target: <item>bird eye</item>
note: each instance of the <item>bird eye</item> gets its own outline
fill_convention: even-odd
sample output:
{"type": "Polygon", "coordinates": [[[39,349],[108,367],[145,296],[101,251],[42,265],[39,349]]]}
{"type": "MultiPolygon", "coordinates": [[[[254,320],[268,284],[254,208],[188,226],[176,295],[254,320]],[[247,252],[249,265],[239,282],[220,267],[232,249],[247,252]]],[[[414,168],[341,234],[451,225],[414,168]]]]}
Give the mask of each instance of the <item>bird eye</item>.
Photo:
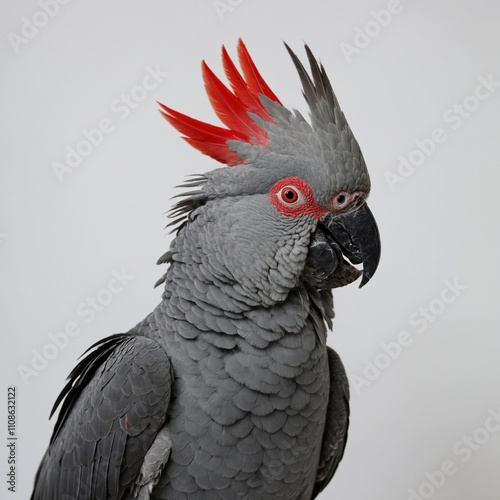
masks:
{"type": "Polygon", "coordinates": [[[288,177],[277,181],[271,188],[269,195],[271,202],[280,214],[289,217],[311,216],[319,221],[325,214],[327,209],[316,202],[313,191],[307,182],[300,178],[296,177],[288,177]]]}
{"type": "Polygon", "coordinates": [[[280,197],[282,201],[288,204],[292,204],[297,202],[299,199],[299,192],[294,188],[290,186],[286,186],[280,190],[280,197]]]}
{"type": "Polygon", "coordinates": [[[337,197],[336,202],[337,200],[338,205],[342,205],[344,204],[346,200],[346,196],[343,194],[339,194],[337,197]]]}

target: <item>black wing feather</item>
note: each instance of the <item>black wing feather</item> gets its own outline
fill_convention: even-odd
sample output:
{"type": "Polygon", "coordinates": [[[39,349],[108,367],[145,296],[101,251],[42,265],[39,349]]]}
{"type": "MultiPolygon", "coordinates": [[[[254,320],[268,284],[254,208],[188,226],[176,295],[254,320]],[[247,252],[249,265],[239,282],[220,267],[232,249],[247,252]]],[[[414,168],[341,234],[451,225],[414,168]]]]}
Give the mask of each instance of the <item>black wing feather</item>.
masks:
{"type": "Polygon", "coordinates": [[[82,390],[87,384],[94,374],[97,369],[109,356],[112,352],[124,339],[130,337],[125,334],[115,334],[99,341],[94,344],[82,354],[83,359],[78,363],[68,376],[68,381],[57,398],[49,416],[49,420],[53,415],[62,401],[63,402],[50,442],[52,443],[56,437],[61,426],[66,419],[68,413],[77,399],[82,390]],[[97,348],[96,350],[88,354],[93,348],[97,348]]]}
{"type": "Polygon", "coordinates": [[[326,486],[330,481],[335,473],[344,453],[348,435],[349,417],[349,389],[347,377],[342,363],[336,352],[332,349],[327,347],[329,361],[330,381],[330,393],[327,411],[326,422],[320,459],[314,488],[312,498],[315,498],[326,486]]]}
{"type": "Polygon", "coordinates": [[[71,498],[75,500],[120,498],[138,477],[142,463],[158,432],[164,424],[170,399],[173,376],[167,354],[159,344],[153,340],[139,335],[117,334],[102,340],[95,344],[70,374],[69,380],[56,402],[55,408],[62,403],[61,409],[50,444],[36,475],[32,500],[54,500],[60,498],[71,498]]]}

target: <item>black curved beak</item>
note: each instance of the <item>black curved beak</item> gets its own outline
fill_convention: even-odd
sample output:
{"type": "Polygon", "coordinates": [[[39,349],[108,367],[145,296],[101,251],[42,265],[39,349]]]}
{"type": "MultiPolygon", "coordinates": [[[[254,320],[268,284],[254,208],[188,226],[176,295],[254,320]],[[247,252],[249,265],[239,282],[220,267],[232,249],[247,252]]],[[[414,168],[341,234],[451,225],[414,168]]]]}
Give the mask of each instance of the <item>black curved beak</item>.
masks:
{"type": "Polygon", "coordinates": [[[381,249],[380,237],[377,225],[374,216],[365,202],[359,208],[353,211],[336,215],[332,214],[327,215],[322,222],[335,241],[340,247],[344,256],[347,257],[352,264],[363,264],[363,273],[362,280],[359,287],[363,287],[373,276],[379,264],[381,249]]]}

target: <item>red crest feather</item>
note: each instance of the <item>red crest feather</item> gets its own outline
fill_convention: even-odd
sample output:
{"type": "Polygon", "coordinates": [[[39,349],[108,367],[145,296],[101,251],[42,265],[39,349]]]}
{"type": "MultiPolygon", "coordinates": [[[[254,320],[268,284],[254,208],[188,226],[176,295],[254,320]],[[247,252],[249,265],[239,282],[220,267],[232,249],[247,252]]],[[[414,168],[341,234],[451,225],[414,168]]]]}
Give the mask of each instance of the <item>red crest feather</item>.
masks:
{"type": "Polygon", "coordinates": [[[253,113],[265,120],[271,122],[271,117],[259,99],[259,93],[276,102],[281,103],[259,73],[242,40],[239,39],[237,48],[238,56],[243,75],[238,70],[223,45],[222,50],[222,59],[224,71],[231,87],[231,90],[214,74],[204,61],[202,61],[202,74],[206,91],[212,106],[219,119],[227,128],[216,126],[191,118],[160,103],[160,111],[167,121],[179,131],[190,145],[217,160],[230,166],[238,165],[245,162],[227,146],[227,140],[238,140],[250,143],[263,145],[268,142],[266,131],[251,119],[248,113],[253,113]]]}

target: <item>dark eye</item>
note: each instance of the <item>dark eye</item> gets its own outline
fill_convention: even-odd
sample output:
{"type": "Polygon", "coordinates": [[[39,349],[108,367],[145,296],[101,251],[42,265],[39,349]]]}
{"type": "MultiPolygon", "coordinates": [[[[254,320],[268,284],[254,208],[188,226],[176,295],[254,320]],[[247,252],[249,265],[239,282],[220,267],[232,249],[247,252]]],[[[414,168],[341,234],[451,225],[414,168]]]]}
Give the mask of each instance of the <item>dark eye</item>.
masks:
{"type": "Polygon", "coordinates": [[[294,188],[290,186],[286,186],[280,190],[280,196],[282,201],[288,204],[292,204],[298,201],[299,197],[299,192],[294,188]]]}
{"type": "Polygon", "coordinates": [[[339,194],[341,195],[338,195],[336,200],[339,205],[343,205],[344,204],[346,200],[346,196],[343,194],[339,194]]]}

